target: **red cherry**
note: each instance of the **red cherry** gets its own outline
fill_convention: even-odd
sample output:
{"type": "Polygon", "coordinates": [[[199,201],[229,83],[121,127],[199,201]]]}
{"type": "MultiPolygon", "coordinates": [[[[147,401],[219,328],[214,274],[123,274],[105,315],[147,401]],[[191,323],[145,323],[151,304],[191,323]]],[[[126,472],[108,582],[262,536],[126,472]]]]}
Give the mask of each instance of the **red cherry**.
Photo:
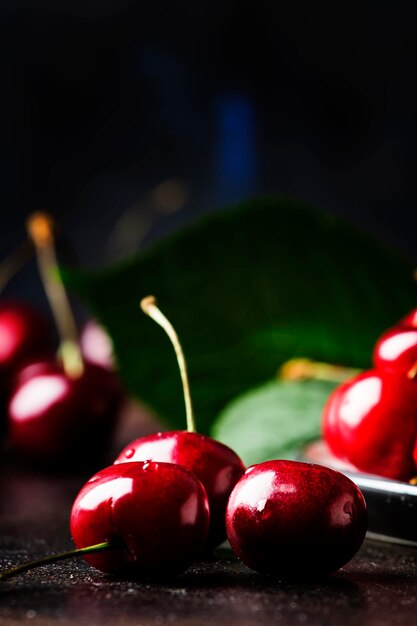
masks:
{"type": "Polygon", "coordinates": [[[332,393],[325,406],[323,416],[323,435],[331,450],[337,457],[347,460],[362,471],[400,480],[409,480],[416,472],[413,456],[413,450],[417,437],[417,381],[401,376],[387,374],[373,370],[361,374],[343,384],[332,393]]]}
{"type": "Polygon", "coordinates": [[[45,213],[39,212],[30,216],[27,222],[28,233],[35,246],[40,273],[55,319],[60,337],[60,363],[53,361],[40,362],[22,372],[13,391],[8,408],[10,438],[16,449],[35,460],[56,463],[71,459],[72,466],[81,461],[85,462],[96,458],[103,453],[103,448],[114,428],[121,398],[120,386],[113,373],[96,365],[84,363],[79,345],[76,325],[64,286],[61,280],[55,252],[53,219],[45,213]]]}
{"type": "Polygon", "coordinates": [[[388,329],[378,340],[374,349],[373,359],[376,369],[389,373],[401,374],[413,379],[417,374],[417,309],[413,309],[393,327],[388,329]]]}
{"type": "Polygon", "coordinates": [[[398,374],[412,378],[417,374],[415,370],[417,363],[417,327],[413,327],[404,325],[399,325],[386,331],[380,338],[376,344],[374,351],[373,358],[375,368],[381,371],[388,373],[398,374]]]}
{"type": "Polygon", "coordinates": [[[11,391],[13,380],[16,373],[24,364],[49,353],[53,347],[48,322],[40,312],[25,303],[2,301],[0,307],[0,431],[2,435],[6,428],[6,419],[7,405],[11,391]]]}
{"type": "Polygon", "coordinates": [[[355,484],[345,476],[327,467],[290,461],[273,460],[250,467],[236,485],[229,499],[226,520],[227,534],[232,548],[238,557],[249,567],[261,573],[301,578],[330,573],[347,563],[359,549],[365,536],[367,525],[366,505],[362,494],[355,484]]]}
{"type": "Polygon", "coordinates": [[[86,560],[98,569],[111,574],[145,577],[164,577],[182,572],[198,557],[206,537],[209,520],[209,509],[206,493],[200,482],[191,472],[177,465],[164,463],[145,462],[114,465],[99,472],[84,485],[73,504],[70,521],[71,532],[75,545],[80,548],[104,542],[114,543],[116,549],[85,556],[86,560]]]}
{"type": "Polygon", "coordinates": [[[210,524],[206,548],[213,548],[226,539],[225,514],[227,502],[232,489],[245,470],[243,463],[236,453],[227,446],[209,437],[194,432],[180,431],[173,431],[153,434],[137,439],[126,446],[117,458],[115,464],[133,461],[144,461],[148,459],[178,464],[189,469],[199,478],[207,492],[210,508],[210,524]]]}
{"type": "Polygon", "coordinates": [[[154,296],[149,296],[141,300],[142,310],[161,326],[169,336],[175,350],[182,380],[188,430],[153,434],[136,440],[129,444],[116,459],[116,463],[149,459],[180,464],[192,471],[200,479],[206,490],[210,505],[210,526],[206,548],[211,549],[226,539],[225,522],[225,512],[228,498],[234,485],[243,473],[245,468],[241,460],[231,449],[209,437],[196,433],[186,363],[180,342],[174,328],[158,307],[154,296]]]}
{"type": "Polygon", "coordinates": [[[121,395],[119,383],[112,373],[95,365],[86,363],[82,374],[77,377],[69,377],[56,361],[44,361],[23,369],[18,378],[10,400],[8,414],[10,438],[13,446],[27,457],[35,460],[49,462],[60,462],[71,458],[73,463],[90,458],[96,458],[102,452],[115,426],[121,395]]]}
{"type": "Polygon", "coordinates": [[[50,352],[52,343],[48,322],[41,313],[26,303],[0,302],[0,384],[2,390],[6,390],[10,385],[15,372],[26,363],[50,352]]]}

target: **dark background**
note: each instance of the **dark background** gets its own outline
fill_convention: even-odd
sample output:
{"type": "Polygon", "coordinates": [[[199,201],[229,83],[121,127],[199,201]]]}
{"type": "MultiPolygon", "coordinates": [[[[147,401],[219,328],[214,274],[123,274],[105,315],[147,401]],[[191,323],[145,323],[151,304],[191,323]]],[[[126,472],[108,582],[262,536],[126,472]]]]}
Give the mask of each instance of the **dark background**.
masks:
{"type": "MultiPolygon", "coordinates": [[[[416,186],[416,2],[364,2],[321,6],[313,2],[267,1],[138,2],[133,0],[0,0],[1,84],[1,253],[4,257],[24,237],[23,218],[32,210],[45,207],[54,213],[80,261],[86,265],[102,265],[131,252],[148,240],[170,230],[201,213],[247,197],[274,192],[292,194],[338,214],[344,215],[382,236],[417,261],[416,186]]],[[[34,290],[32,270],[27,270],[8,290],[34,290]]]]}

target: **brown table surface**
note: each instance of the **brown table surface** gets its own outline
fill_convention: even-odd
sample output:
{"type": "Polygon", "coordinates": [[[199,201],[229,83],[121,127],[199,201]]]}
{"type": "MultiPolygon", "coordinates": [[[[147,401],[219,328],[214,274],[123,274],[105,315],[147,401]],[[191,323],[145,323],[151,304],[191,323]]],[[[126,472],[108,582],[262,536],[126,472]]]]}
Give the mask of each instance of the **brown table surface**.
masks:
{"type": "MultiPolygon", "coordinates": [[[[211,560],[197,563],[184,574],[169,583],[149,584],[126,580],[115,580],[91,568],[80,558],[41,568],[0,584],[0,625],[27,623],[35,625],[60,624],[116,625],[187,624],[278,624],[391,626],[417,623],[417,549],[367,541],[357,555],[347,566],[325,579],[316,582],[292,583],[260,576],[239,563],[228,549],[219,549],[211,560]]],[[[71,548],[68,526],[69,511],[74,497],[88,476],[47,476],[22,467],[5,464],[1,469],[0,500],[0,565],[2,569],[27,560],[71,548]]]]}

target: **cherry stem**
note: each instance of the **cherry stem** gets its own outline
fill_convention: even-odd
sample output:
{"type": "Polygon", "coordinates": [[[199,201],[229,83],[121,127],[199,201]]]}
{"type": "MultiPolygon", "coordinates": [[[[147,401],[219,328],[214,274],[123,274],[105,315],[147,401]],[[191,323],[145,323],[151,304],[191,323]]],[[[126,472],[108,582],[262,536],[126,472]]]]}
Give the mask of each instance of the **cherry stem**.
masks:
{"type": "Polygon", "coordinates": [[[84,366],[81,351],[79,347],[78,334],[68,297],[60,276],[55,250],[52,218],[47,213],[38,212],[31,215],[27,222],[27,229],[36,249],[38,265],[45,291],[55,319],[60,338],[60,345],[59,352],[65,373],[71,378],[78,378],[83,374],[84,366]]]}
{"type": "Polygon", "coordinates": [[[143,311],[146,314],[164,329],[170,339],[175,351],[180,371],[183,389],[186,412],[186,420],[188,432],[196,432],[195,421],[190,392],[186,363],[183,351],[177,334],[172,325],[158,307],[156,298],[153,296],[148,296],[143,298],[140,304],[143,311]]]}
{"type": "Polygon", "coordinates": [[[341,383],[359,374],[361,370],[327,363],[314,361],[306,358],[294,358],[284,363],[279,371],[279,378],[286,381],[307,380],[319,380],[338,383],[341,383]]]}
{"type": "Polygon", "coordinates": [[[68,559],[73,557],[82,556],[115,548],[114,544],[108,541],[86,547],[68,551],[61,553],[48,556],[34,561],[28,562],[10,569],[0,574],[0,581],[2,581],[13,577],[19,574],[36,568],[43,565],[49,564],[68,559]]]}
{"type": "Polygon", "coordinates": [[[20,271],[33,255],[33,246],[31,241],[26,240],[19,246],[7,257],[0,263],[0,292],[2,292],[12,278],[20,271]]]}

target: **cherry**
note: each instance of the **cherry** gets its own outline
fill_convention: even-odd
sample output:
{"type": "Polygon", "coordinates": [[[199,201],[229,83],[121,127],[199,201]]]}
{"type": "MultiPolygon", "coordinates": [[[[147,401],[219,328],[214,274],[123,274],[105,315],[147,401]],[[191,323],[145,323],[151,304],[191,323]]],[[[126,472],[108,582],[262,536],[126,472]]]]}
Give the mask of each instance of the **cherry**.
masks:
{"type": "Polygon", "coordinates": [[[80,548],[104,542],[116,546],[113,550],[86,556],[89,563],[98,569],[111,574],[145,577],[163,577],[182,572],[199,556],[206,537],[209,521],[209,508],[206,493],[200,481],[188,470],[177,464],[149,462],[122,464],[105,468],[90,479],[81,490],[72,507],[70,523],[71,532],[75,545],[80,548]]]}
{"type": "Polygon", "coordinates": [[[47,320],[39,311],[27,304],[18,302],[4,301],[0,303],[0,396],[3,406],[7,403],[7,399],[12,383],[13,378],[18,369],[33,360],[50,352],[52,348],[52,341],[47,320]]]}
{"type": "Polygon", "coordinates": [[[117,458],[115,464],[123,463],[131,461],[143,461],[150,459],[178,464],[191,470],[199,479],[205,487],[210,502],[210,526],[207,541],[207,548],[214,547],[226,539],[225,520],[225,514],[228,498],[233,487],[244,472],[243,464],[237,455],[227,446],[209,437],[195,432],[178,431],[160,432],[139,438],[127,445],[117,458]]]}
{"type": "MultiPolygon", "coordinates": [[[[16,370],[31,361],[50,352],[52,343],[48,322],[38,310],[23,302],[2,300],[0,304],[0,413],[4,412],[6,407],[12,381],[16,370]]],[[[33,246],[30,240],[26,240],[0,263],[0,294],[13,277],[23,268],[33,255],[33,246]]]]}
{"type": "Polygon", "coordinates": [[[40,362],[27,367],[20,372],[8,408],[10,442],[27,458],[48,463],[66,463],[70,457],[73,465],[90,459],[95,459],[103,453],[114,429],[121,397],[121,390],[119,382],[111,372],[96,365],[86,363],[80,376],[68,376],[61,365],[54,360],[40,362]]]}
{"type": "Polygon", "coordinates": [[[0,305],[0,377],[3,384],[6,379],[9,383],[15,372],[23,365],[34,359],[51,351],[52,341],[48,321],[38,310],[23,302],[2,301],[0,305]]]}
{"type": "Polygon", "coordinates": [[[290,577],[304,578],[330,573],[347,563],[359,549],[364,539],[367,526],[367,512],[363,495],[354,483],[344,475],[327,467],[291,461],[273,460],[249,467],[232,491],[227,508],[226,521],[228,539],[234,552],[249,567],[261,573],[290,577]]]}
{"type": "Polygon", "coordinates": [[[417,314],[407,316],[397,325],[387,330],[380,338],[376,344],[373,355],[373,359],[376,369],[389,373],[401,374],[410,378],[416,377],[417,373],[417,324],[411,323],[417,320],[417,314]]]}
{"type": "Polygon", "coordinates": [[[102,453],[104,443],[109,437],[115,424],[122,395],[120,386],[114,374],[103,368],[88,363],[84,363],[79,346],[76,326],[65,290],[59,276],[53,240],[53,224],[51,218],[42,212],[29,217],[28,230],[36,248],[38,264],[48,298],[55,316],[61,340],[58,360],[43,361],[23,371],[18,379],[9,403],[9,420],[10,438],[15,447],[31,458],[43,461],[62,461],[70,456],[74,462],[97,457],[102,453]]]}
{"type": "Polygon", "coordinates": [[[323,414],[323,435],[332,452],[338,457],[351,463],[362,471],[400,480],[408,480],[417,473],[413,459],[413,450],[417,437],[417,380],[411,380],[404,376],[371,370],[363,373],[344,383],[331,394],[325,406],[323,414]]]}
{"type": "Polygon", "coordinates": [[[209,437],[195,432],[194,418],[185,361],[180,343],[172,326],[157,307],[155,298],[150,296],[143,299],[141,305],[143,310],[166,330],[175,348],[182,378],[187,419],[188,431],[160,432],[136,439],[126,446],[115,461],[115,464],[132,461],[143,461],[148,459],[179,464],[191,470],[201,481],[207,491],[210,507],[210,524],[206,548],[211,549],[226,539],[225,514],[228,498],[234,486],[245,470],[243,463],[236,453],[227,446],[209,437]]]}
{"type": "Polygon", "coordinates": [[[109,574],[147,579],[152,578],[165,578],[181,573],[199,556],[206,537],[209,523],[209,507],[206,493],[201,483],[192,472],[178,465],[148,461],[143,463],[131,463],[108,467],[98,472],[82,487],[73,504],[70,517],[70,529],[76,549],[71,551],[47,557],[15,567],[0,574],[1,581],[39,566],[76,556],[84,556],[93,567],[109,574]]]}

